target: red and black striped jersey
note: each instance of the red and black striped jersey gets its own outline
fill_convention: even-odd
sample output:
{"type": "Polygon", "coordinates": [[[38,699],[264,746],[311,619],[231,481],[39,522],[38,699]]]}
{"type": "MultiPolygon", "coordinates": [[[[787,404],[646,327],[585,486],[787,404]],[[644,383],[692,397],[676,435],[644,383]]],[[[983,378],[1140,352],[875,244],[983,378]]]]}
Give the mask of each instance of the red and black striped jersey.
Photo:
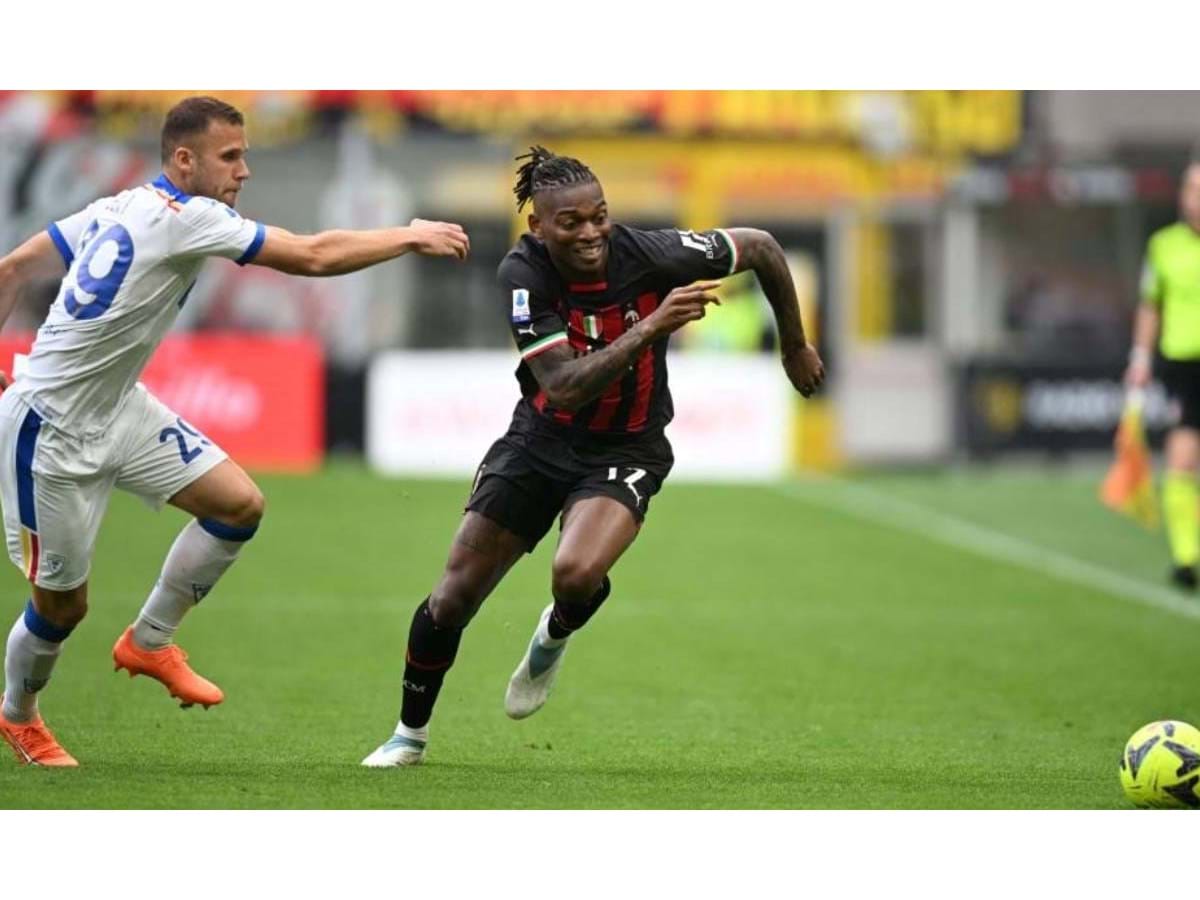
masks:
{"type": "Polygon", "coordinates": [[[653,312],[672,289],[703,279],[721,278],[734,272],[738,253],[732,237],[722,229],[700,232],[670,229],[645,231],[614,224],[610,234],[605,280],[587,283],[570,283],[559,274],[541,241],[526,233],[498,266],[498,278],[512,330],[522,360],[516,372],[524,403],[540,416],[589,434],[640,434],[662,429],[674,416],[667,380],[666,357],[668,337],[646,347],[623,377],[613,383],[599,398],[573,413],[551,407],[525,360],[565,342],[578,354],[600,351],[653,312]]]}

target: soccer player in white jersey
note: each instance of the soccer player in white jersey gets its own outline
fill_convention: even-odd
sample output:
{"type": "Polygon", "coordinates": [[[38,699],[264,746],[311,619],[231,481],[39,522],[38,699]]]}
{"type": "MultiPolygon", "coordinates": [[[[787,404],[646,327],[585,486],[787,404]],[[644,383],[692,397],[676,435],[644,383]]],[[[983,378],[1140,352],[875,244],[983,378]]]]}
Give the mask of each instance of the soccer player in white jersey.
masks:
{"type": "Polygon", "coordinates": [[[223,451],[149,393],[137,378],[170,326],[206,259],[214,256],[307,276],[330,276],[354,271],[409,253],[464,259],[469,251],[468,237],[458,225],[417,220],[405,227],[299,235],[244,219],[233,208],[249,173],[243,117],[234,107],[208,96],[185,99],[168,112],[162,134],[163,173],[151,183],[92,203],[85,210],[56,222],[0,260],[0,325],[7,318],[21,289],[32,280],[65,273],[57,297],[37,335],[26,368],[0,396],[0,496],[9,555],[32,584],[32,596],[12,627],[6,646],[0,732],[22,763],[50,766],[78,765],[45,725],[36,704],[67,638],[87,612],[87,578],[98,528],[114,486],[158,504],[170,503],[192,516],[170,549],[159,577],[135,622],[119,638],[112,652],[117,667],[158,679],[183,706],[220,704],[223,691],[191,670],[173,637],[182,619],[210,590],[258,528],[265,504],[257,485],[223,451]]]}

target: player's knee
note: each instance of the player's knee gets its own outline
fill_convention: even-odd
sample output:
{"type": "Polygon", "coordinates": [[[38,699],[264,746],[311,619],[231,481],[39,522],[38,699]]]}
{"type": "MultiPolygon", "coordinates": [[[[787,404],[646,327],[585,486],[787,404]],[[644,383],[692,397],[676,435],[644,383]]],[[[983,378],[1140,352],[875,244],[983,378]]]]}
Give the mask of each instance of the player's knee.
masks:
{"type": "Polygon", "coordinates": [[[200,526],[215,537],[225,540],[242,543],[254,536],[262,519],[265,508],[265,499],[259,489],[251,482],[248,486],[241,489],[233,497],[224,497],[217,512],[198,519],[200,526]]]}
{"type": "Polygon", "coordinates": [[[451,573],[446,573],[429,598],[430,615],[435,625],[440,628],[461,628],[467,625],[483,601],[482,592],[467,579],[455,576],[451,573]]]}
{"type": "Polygon", "coordinates": [[[38,614],[57,628],[68,629],[73,629],[86,617],[88,610],[87,598],[74,595],[69,591],[67,594],[42,594],[35,604],[38,614]]]}
{"type": "Polygon", "coordinates": [[[568,604],[585,604],[601,586],[605,572],[596,562],[578,557],[561,557],[554,560],[552,572],[552,591],[555,599],[568,604]]]}
{"type": "Polygon", "coordinates": [[[60,627],[69,628],[73,628],[80,624],[86,616],[88,612],[88,605],[86,600],[72,605],[64,611],[59,622],[60,627]]]}
{"type": "Polygon", "coordinates": [[[252,484],[242,496],[238,512],[238,524],[243,528],[251,528],[263,521],[263,515],[266,510],[266,499],[256,485],[252,484]]]}
{"type": "Polygon", "coordinates": [[[230,514],[230,524],[243,528],[252,528],[259,525],[265,512],[265,497],[259,488],[252,483],[240,493],[230,514]]]}

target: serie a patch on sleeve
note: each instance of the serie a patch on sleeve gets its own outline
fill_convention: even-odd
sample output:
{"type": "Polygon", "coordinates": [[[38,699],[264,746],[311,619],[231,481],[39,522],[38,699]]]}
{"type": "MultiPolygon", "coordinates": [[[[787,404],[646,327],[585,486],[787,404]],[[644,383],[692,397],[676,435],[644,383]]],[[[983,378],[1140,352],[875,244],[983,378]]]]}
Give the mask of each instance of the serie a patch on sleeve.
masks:
{"type": "Polygon", "coordinates": [[[528,323],[531,319],[529,300],[529,290],[517,288],[512,291],[512,310],[511,317],[513,323],[520,324],[528,323]]]}

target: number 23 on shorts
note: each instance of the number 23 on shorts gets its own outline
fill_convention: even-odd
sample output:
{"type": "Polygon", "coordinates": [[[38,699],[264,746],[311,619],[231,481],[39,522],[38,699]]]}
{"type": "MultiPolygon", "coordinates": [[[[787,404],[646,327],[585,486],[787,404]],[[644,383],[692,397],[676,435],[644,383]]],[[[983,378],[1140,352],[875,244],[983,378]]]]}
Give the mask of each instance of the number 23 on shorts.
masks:
{"type": "Polygon", "coordinates": [[[185,465],[191,462],[202,453],[205,446],[210,446],[211,442],[200,433],[192,428],[181,418],[176,418],[177,427],[169,427],[162,430],[159,435],[159,443],[164,443],[173,438],[176,440],[181,458],[185,465]],[[194,440],[190,441],[196,446],[188,447],[189,437],[194,440]]]}

